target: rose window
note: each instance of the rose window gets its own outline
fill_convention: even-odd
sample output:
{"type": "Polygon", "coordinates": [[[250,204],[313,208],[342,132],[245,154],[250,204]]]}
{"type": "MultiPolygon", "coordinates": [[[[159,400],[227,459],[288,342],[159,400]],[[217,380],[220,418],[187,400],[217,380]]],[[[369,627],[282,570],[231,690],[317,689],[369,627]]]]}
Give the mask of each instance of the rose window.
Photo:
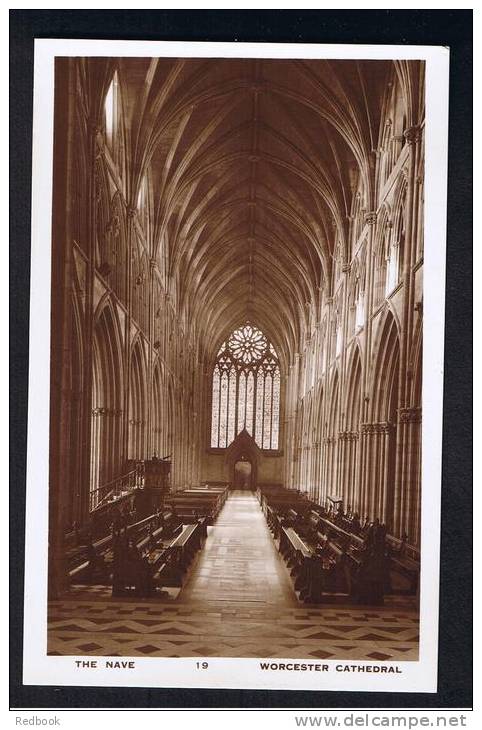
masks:
{"type": "Polygon", "coordinates": [[[228,341],[228,347],[234,358],[246,364],[259,360],[263,357],[268,345],[267,340],[263,333],[249,325],[247,325],[233,332],[228,341]]]}

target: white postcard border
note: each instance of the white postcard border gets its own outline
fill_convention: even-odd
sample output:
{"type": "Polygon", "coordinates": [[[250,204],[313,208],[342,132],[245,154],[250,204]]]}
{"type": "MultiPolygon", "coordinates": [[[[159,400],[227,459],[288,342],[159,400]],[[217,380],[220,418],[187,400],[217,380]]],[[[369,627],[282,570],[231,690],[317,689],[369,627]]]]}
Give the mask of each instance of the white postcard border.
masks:
{"type": "MultiPolygon", "coordinates": [[[[438,627],[444,327],[449,53],[448,48],[423,46],[224,43],[36,39],[35,48],[32,186],[32,225],[29,396],[27,459],[26,532],[23,684],[128,687],[180,687],[250,689],[277,689],[400,692],[437,692],[438,627]],[[262,659],[236,658],[132,658],[135,669],[106,669],[105,664],[109,657],[83,657],[47,656],[48,487],[50,384],[50,318],[54,62],[56,56],[129,56],[372,59],[421,59],[426,61],[425,212],[423,394],[422,521],[420,637],[420,661],[388,662],[307,660],[300,657],[299,663],[328,666],[328,670],[261,670],[262,659]],[[96,661],[98,668],[78,668],[75,661],[96,661]],[[399,667],[400,673],[382,673],[382,667],[399,667]],[[199,669],[204,660],[209,668],[199,669]],[[338,671],[347,666],[355,669],[338,671]]],[[[284,664],[297,664],[296,660],[285,660],[284,664]]],[[[283,660],[273,658],[272,663],[279,665],[283,660]]]]}

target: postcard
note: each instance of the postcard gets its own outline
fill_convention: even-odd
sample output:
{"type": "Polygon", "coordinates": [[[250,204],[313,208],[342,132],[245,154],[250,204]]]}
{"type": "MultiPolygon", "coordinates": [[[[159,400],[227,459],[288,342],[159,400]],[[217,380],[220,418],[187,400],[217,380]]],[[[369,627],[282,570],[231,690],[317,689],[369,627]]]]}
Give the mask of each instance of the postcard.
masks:
{"type": "Polygon", "coordinates": [[[24,684],[88,686],[238,688],[397,692],[437,692],[439,562],[449,51],[442,47],[55,40],[42,39],[35,44],[30,355],[24,649],[24,684]]]}

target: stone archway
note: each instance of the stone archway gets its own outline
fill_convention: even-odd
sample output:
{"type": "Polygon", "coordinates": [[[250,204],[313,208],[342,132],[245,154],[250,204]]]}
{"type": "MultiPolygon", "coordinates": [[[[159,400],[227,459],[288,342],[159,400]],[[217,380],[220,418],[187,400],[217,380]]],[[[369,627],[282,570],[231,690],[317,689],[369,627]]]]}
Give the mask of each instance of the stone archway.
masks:
{"type": "Polygon", "coordinates": [[[247,472],[247,467],[240,468],[241,464],[250,464],[249,483],[248,489],[255,490],[257,485],[257,479],[260,450],[252,436],[244,428],[232,442],[226,451],[226,461],[229,477],[229,482],[232,488],[239,488],[240,476],[236,473],[242,471],[247,472]],[[238,470],[235,469],[238,464],[238,470]]]}
{"type": "Polygon", "coordinates": [[[233,488],[247,491],[251,491],[253,489],[252,480],[252,465],[250,460],[248,460],[244,455],[234,463],[234,476],[232,484],[233,488]]]}

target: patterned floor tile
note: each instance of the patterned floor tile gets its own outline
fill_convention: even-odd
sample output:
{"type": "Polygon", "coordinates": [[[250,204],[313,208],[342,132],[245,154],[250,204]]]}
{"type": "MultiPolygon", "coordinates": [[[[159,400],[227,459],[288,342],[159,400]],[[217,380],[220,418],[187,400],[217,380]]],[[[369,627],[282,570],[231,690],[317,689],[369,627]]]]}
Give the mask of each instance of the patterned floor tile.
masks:
{"type": "Polygon", "coordinates": [[[288,570],[279,555],[256,499],[252,495],[235,493],[227,502],[216,524],[210,528],[204,550],[196,560],[183,590],[171,591],[169,598],[139,601],[132,597],[112,600],[109,587],[74,587],[70,595],[49,604],[48,653],[52,655],[199,657],[210,656],[275,658],[364,659],[386,661],[418,659],[418,611],[412,600],[405,599],[375,608],[344,606],[306,606],[298,602],[288,570]]]}

